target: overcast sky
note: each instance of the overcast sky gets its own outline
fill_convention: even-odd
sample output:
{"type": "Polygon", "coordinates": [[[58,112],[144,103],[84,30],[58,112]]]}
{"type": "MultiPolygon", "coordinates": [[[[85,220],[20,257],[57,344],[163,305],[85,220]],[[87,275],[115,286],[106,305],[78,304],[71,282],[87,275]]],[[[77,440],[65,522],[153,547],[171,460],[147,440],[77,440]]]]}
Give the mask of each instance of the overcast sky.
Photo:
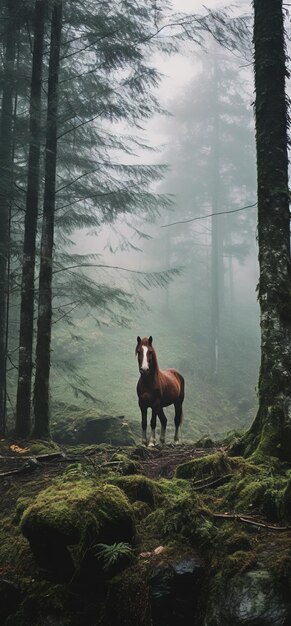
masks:
{"type": "MultiPolygon", "coordinates": [[[[188,56],[179,54],[165,59],[159,59],[158,63],[160,72],[166,76],[160,87],[160,93],[166,107],[168,101],[172,98],[173,94],[178,93],[179,88],[187,84],[195,71],[193,64],[193,53],[188,56]]],[[[172,0],[174,10],[184,12],[203,14],[208,9],[214,9],[232,7],[232,11],[247,12],[252,12],[252,0],[246,0],[233,1],[229,0],[206,0],[203,2],[200,0],[172,0]]]]}

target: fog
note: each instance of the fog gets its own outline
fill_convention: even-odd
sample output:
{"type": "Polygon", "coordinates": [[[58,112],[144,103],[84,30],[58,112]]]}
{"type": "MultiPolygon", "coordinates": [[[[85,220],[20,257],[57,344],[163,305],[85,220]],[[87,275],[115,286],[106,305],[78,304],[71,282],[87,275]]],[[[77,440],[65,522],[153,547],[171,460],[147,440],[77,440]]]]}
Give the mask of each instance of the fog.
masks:
{"type": "MultiPolygon", "coordinates": [[[[252,421],[256,408],[256,386],[259,363],[259,315],[255,292],[258,276],[256,240],[256,184],[253,111],[253,80],[251,63],[239,51],[231,52],[220,46],[209,35],[203,49],[192,43],[183,43],[182,53],[169,56],[157,55],[154,60],[163,77],[156,92],[159,101],[169,114],[154,116],[139,133],[158,151],[151,153],[137,150],[135,154],[121,156],[126,163],[162,163],[168,166],[162,181],[153,184],[153,192],[169,195],[173,206],[161,209],[157,215],[122,217],[93,233],[84,229],[73,234],[74,250],[81,254],[99,254],[97,263],[115,268],[91,268],[87,270],[90,277],[132,294],[133,309],[120,313],[114,309],[113,316],[83,309],[76,311],[71,319],[73,342],[61,328],[54,331],[54,400],[84,405],[84,391],[93,411],[124,415],[130,420],[140,421],[135,389],[139,371],[134,355],[136,336],[153,335],[160,367],[177,367],[186,378],[186,393],[183,438],[209,434],[213,436],[244,427],[252,421]],[[70,376],[59,370],[58,362],[62,362],[64,350],[68,351],[70,361],[82,370],[82,380],[75,384],[73,396],[70,376]],[[151,287],[151,277],[145,289],[140,283],[141,273],[173,271],[168,285],[151,287]]],[[[206,12],[199,2],[175,0],[176,10],[206,12]]],[[[246,1],[232,11],[251,12],[251,3],[246,1]]],[[[206,5],[210,9],[220,8],[222,3],[214,0],[206,5]]],[[[126,126],[115,124],[116,134],[125,132],[126,126]]],[[[170,438],[173,425],[170,418],[170,438]]]]}

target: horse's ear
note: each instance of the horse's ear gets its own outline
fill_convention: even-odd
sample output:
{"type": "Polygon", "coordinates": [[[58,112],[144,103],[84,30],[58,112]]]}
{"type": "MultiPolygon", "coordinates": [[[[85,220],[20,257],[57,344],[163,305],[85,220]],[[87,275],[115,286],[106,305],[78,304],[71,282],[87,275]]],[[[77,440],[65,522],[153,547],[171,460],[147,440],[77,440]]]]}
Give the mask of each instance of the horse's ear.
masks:
{"type": "Polygon", "coordinates": [[[138,351],[138,347],[141,342],[141,339],[139,335],[137,338],[137,345],[135,349],[135,355],[137,355],[138,351]]]}
{"type": "Polygon", "coordinates": [[[150,335],[148,340],[149,342],[150,347],[151,346],[153,341],[153,337],[151,336],[150,335]]]}

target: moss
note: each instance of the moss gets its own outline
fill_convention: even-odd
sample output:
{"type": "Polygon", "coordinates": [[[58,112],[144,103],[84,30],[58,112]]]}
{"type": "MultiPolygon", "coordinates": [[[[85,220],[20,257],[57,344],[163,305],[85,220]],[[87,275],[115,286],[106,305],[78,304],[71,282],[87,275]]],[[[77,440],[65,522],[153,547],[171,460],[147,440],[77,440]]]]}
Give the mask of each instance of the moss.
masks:
{"type": "Polygon", "coordinates": [[[8,455],[18,458],[29,456],[35,456],[52,453],[60,451],[60,447],[52,441],[32,440],[20,440],[12,438],[5,439],[0,439],[0,453],[6,456],[8,455]]]}
{"type": "Polygon", "coordinates": [[[232,554],[238,551],[246,551],[251,550],[251,542],[249,536],[244,532],[233,532],[228,538],[225,543],[225,547],[228,554],[232,554]]]}
{"type": "Polygon", "coordinates": [[[236,474],[229,484],[217,490],[222,500],[222,508],[230,508],[236,512],[245,514],[252,513],[260,513],[267,521],[281,521],[284,516],[283,511],[284,491],[287,480],[285,474],[273,474],[270,467],[262,466],[250,465],[244,476],[240,471],[239,478],[236,474]]]}
{"type": "Polygon", "coordinates": [[[149,596],[149,592],[146,575],[146,568],[142,563],[129,568],[110,582],[105,609],[106,623],[118,626],[136,626],[137,622],[141,626],[151,626],[152,623],[151,618],[149,596]]]}
{"type": "Polygon", "coordinates": [[[211,477],[216,478],[221,476],[224,474],[229,473],[236,469],[242,468],[245,463],[245,459],[230,457],[223,452],[217,452],[217,453],[197,458],[177,466],[175,474],[177,478],[192,479],[190,478],[201,479],[205,479],[211,477]]]}
{"type": "Polygon", "coordinates": [[[7,575],[11,576],[15,575],[18,577],[20,571],[24,576],[33,571],[33,561],[30,549],[26,540],[20,532],[17,526],[13,524],[10,517],[2,517],[0,527],[0,568],[1,576],[5,578],[7,575]]]}
{"type": "Polygon", "coordinates": [[[127,454],[117,453],[115,454],[114,454],[111,460],[116,463],[118,463],[117,467],[118,471],[124,475],[129,475],[136,474],[138,473],[140,468],[138,463],[128,458],[127,454]]]}
{"type": "Polygon", "coordinates": [[[157,483],[153,480],[141,475],[132,475],[134,476],[115,477],[111,479],[113,483],[123,490],[131,502],[139,501],[144,502],[151,506],[155,505],[159,496],[159,487],[157,483]]]}
{"type": "Polygon", "coordinates": [[[249,551],[238,550],[233,553],[227,557],[224,563],[224,572],[227,577],[236,573],[241,573],[250,569],[253,568],[256,562],[256,557],[254,553],[248,550],[249,551]]]}
{"type": "Polygon", "coordinates": [[[40,624],[59,624],[62,626],[71,626],[73,617],[70,614],[67,606],[69,598],[69,590],[62,585],[55,585],[44,581],[38,582],[30,580],[26,582],[23,589],[24,595],[23,601],[15,614],[8,619],[7,626],[27,626],[28,623],[32,626],[40,626],[40,624]]]}
{"type": "Polygon", "coordinates": [[[216,447],[214,442],[211,438],[211,437],[206,435],[202,437],[195,443],[195,447],[198,448],[208,449],[216,447]]]}
{"type": "Polygon", "coordinates": [[[190,481],[178,478],[173,478],[170,480],[165,479],[161,479],[157,482],[160,492],[161,496],[168,501],[174,502],[175,500],[180,498],[182,494],[191,494],[191,486],[190,481]]]}
{"type": "Polygon", "coordinates": [[[150,507],[147,503],[143,502],[136,500],[138,501],[133,502],[132,506],[136,520],[142,520],[148,516],[151,512],[151,508],[150,507]]]}
{"type": "Polygon", "coordinates": [[[78,544],[82,555],[89,545],[99,542],[112,543],[116,541],[131,541],[134,534],[134,517],[132,509],[125,495],[117,486],[104,484],[96,488],[91,480],[83,479],[75,482],[69,480],[57,481],[54,485],[39,493],[35,500],[23,514],[21,521],[21,530],[25,537],[29,540],[32,551],[38,563],[43,567],[53,572],[59,571],[65,579],[73,570],[73,563],[66,546],[78,544]]]}
{"type": "Polygon", "coordinates": [[[28,496],[24,496],[17,499],[14,516],[13,516],[12,520],[14,524],[19,524],[19,523],[24,512],[32,502],[33,498],[28,496]]]}
{"type": "Polygon", "coordinates": [[[164,501],[161,506],[139,523],[138,530],[140,539],[143,549],[153,549],[162,542],[173,540],[178,537],[183,537],[191,543],[198,544],[204,544],[211,539],[212,533],[213,525],[209,509],[207,509],[200,498],[195,493],[182,493],[179,498],[169,501],[164,501]]]}

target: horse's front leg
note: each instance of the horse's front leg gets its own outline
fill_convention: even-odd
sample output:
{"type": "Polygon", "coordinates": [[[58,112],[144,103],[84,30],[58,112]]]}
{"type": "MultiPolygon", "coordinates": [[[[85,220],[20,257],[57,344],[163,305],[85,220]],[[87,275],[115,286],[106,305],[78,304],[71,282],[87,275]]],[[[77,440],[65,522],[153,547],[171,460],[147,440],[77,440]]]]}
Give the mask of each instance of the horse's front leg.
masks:
{"type": "Polygon", "coordinates": [[[142,443],[143,445],[147,445],[147,407],[146,407],[140,402],[139,401],[140,411],[141,409],[142,425],[142,443]]]}
{"type": "Polygon", "coordinates": [[[149,446],[153,447],[156,443],[156,427],[157,413],[155,409],[153,407],[152,411],[152,415],[150,424],[151,426],[151,435],[149,443],[149,446]]]}

